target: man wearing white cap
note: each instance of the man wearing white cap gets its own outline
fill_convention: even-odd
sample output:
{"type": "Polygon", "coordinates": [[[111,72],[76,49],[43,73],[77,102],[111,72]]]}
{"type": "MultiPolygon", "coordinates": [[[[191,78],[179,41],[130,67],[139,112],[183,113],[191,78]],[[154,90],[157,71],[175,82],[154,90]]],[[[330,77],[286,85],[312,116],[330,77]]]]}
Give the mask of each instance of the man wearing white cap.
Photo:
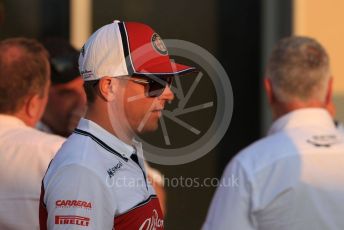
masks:
{"type": "Polygon", "coordinates": [[[217,190],[209,210],[203,230],[225,230],[229,229],[252,230],[258,229],[271,230],[325,230],[335,230],[344,229],[344,221],[343,217],[344,207],[344,138],[342,133],[337,130],[331,116],[327,110],[332,98],[332,79],[329,58],[324,48],[312,38],[295,36],[282,39],[276,45],[270,57],[267,68],[265,86],[271,109],[275,120],[269,131],[268,136],[254,143],[243,150],[229,163],[222,177],[222,183],[217,190]],[[228,186],[231,178],[237,178],[235,186],[228,186]]]}
{"type": "Polygon", "coordinates": [[[164,229],[163,216],[155,192],[146,179],[146,174],[143,164],[142,145],[134,139],[136,134],[153,131],[158,128],[158,120],[166,102],[173,100],[174,96],[170,88],[173,76],[185,74],[194,71],[194,68],[171,62],[167,50],[159,36],[149,26],[139,23],[114,21],[116,22],[103,26],[91,36],[82,49],[79,60],[80,71],[85,81],[84,88],[87,96],[88,110],[85,118],[81,120],[76,130],[67,140],[51,164],[43,181],[41,197],[40,218],[41,229],[78,229],[82,226],[85,229],[164,229]]]}

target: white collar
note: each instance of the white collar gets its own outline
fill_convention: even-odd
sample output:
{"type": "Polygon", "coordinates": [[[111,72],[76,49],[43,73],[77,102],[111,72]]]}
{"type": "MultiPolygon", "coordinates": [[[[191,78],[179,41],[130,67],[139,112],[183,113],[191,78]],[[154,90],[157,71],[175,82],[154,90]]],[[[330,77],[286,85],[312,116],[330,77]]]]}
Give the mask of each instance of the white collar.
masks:
{"type": "Polygon", "coordinates": [[[325,109],[319,108],[307,108],[303,109],[298,109],[288,113],[277,119],[272,125],[268,133],[270,135],[280,131],[297,128],[300,127],[311,126],[331,128],[335,129],[335,125],[333,120],[329,113],[325,109]]]}
{"type": "Polygon", "coordinates": [[[6,126],[17,127],[21,127],[28,126],[22,120],[17,117],[12,115],[0,114],[0,120],[1,126],[6,126]]]}
{"type": "Polygon", "coordinates": [[[77,129],[84,131],[91,134],[100,140],[120,154],[124,157],[126,158],[130,158],[131,154],[136,154],[137,151],[140,154],[142,151],[142,145],[140,142],[134,141],[133,142],[134,147],[125,143],[114,135],[109,132],[94,122],[90,120],[83,118],[81,118],[78,125],[77,129]]]}

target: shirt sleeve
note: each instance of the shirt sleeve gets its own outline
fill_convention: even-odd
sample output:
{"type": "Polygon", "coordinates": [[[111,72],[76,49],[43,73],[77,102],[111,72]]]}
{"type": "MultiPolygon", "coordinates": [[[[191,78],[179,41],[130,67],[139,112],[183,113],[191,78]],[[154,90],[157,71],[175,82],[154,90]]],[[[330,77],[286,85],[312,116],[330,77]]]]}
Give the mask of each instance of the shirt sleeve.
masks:
{"type": "Polygon", "coordinates": [[[91,170],[85,167],[78,165],[70,165],[59,169],[49,180],[45,181],[44,202],[46,206],[48,216],[47,219],[47,225],[48,229],[60,229],[92,229],[96,230],[103,229],[112,229],[114,220],[115,204],[105,182],[106,177],[103,180],[91,170]]]}
{"type": "Polygon", "coordinates": [[[256,229],[253,222],[253,218],[250,211],[252,191],[252,187],[244,170],[238,161],[234,160],[227,167],[221,179],[221,182],[215,193],[215,195],[211,203],[206,220],[203,226],[202,230],[228,230],[233,229],[248,230],[252,230],[256,229]]]}

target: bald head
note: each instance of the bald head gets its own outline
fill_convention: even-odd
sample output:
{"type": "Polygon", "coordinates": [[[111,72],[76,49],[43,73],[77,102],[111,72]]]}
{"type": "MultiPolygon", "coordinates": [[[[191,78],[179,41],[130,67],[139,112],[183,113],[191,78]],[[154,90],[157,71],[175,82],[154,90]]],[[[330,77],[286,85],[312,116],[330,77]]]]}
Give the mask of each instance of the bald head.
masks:
{"type": "Polygon", "coordinates": [[[19,110],[28,96],[36,94],[43,95],[44,88],[47,84],[50,78],[50,72],[48,54],[44,47],[39,43],[33,39],[19,38],[9,39],[0,42],[0,82],[1,80],[0,89],[0,113],[5,113],[12,114],[19,110]]]}

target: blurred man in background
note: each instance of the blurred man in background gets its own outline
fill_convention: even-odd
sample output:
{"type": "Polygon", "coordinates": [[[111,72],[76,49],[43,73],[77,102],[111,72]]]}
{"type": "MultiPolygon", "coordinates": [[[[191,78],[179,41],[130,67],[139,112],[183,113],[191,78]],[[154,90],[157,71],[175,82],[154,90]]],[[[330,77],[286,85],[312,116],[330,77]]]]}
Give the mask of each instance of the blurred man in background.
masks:
{"type": "Polygon", "coordinates": [[[50,72],[48,54],[42,45],[34,40],[22,38],[11,39],[0,41],[0,229],[38,229],[39,225],[38,218],[39,197],[42,178],[51,160],[65,139],[53,135],[45,134],[33,128],[42,116],[48,97],[48,91],[50,84],[50,72]]]}
{"type": "Polygon", "coordinates": [[[50,38],[43,41],[45,48],[50,52],[51,76],[52,84],[49,91],[49,99],[41,121],[38,125],[38,129],[50,133],[54,133],[67,138],[73,131],[77,125],[81,117],[83,117],[86,111],[86,96],[83,87],[83,80],[79,74],[78,65],[78,60],[79,52],[70,45],[67,40],[60,38],[50,38]]]}
{"type": "Polygon", "coordinates": [[[275,120],[267,137],[260,140],[240,152],[230,163],[223,174],[222,185],[218,189],[213,200],[203,229],[214,229],[219,230],[230,229],[251,230],[255,229],[274,230],[303,230],[344,229],[344,220],[342,216],[344,209],[344,144],[343,135],[337,131],[331,116],[327,110],[332,102],[332,80],[328,55],[322,46],[313,39],[305,37],[291,37],[280,40],[274,49],[268,63],[265,82],[265,86],[273,116],[275,120]],[[234,176],[239,181],[232,187],[228,187],[230,181],[234,176]]]}

